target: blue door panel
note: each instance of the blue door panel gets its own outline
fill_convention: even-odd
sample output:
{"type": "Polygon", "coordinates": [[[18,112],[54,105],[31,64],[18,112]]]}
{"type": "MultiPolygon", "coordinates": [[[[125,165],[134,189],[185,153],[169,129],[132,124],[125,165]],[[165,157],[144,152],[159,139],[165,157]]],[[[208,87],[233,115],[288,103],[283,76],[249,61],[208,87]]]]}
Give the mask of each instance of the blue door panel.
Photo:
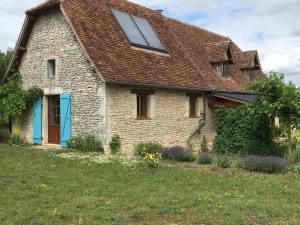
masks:
{"type": "Polygon", "coordinates": [[[33,144],[38,144],[38,145],[42,144],[42,98],[38,98],[34,101],[33,106],[33,144]]]}
{"type": "Polygon", "coordinates": [[[71,95],[68,93],[62,93],[60,96],[60,134],[61,146],[63,147],[67,147],[67,143],[71,136],[71,95]]]}

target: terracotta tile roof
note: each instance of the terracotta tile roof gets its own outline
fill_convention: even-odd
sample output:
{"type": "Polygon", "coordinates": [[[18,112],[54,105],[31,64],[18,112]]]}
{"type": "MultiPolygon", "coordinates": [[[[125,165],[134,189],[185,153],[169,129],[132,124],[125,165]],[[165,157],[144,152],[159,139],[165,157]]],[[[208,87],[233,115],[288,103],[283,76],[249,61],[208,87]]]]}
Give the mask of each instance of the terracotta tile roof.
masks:
{"type": "Polygon", "coordinates": [[[60,2],[61,8],[71,25],[96,69],[101,73],[101,77],[106,81],[125,82],[173,87],[211,90],[213,89],[233,91],[242,91],[244,85],[247,81],[239,68],[239,64],[233,64],[229,66],[230,78],[222,78],[210,64],[211,60],[223,60],[227,57],[225,53],[230,45],[233,50],[235,60],[243,54],[239,47],[228,38],[188,24],[163,16],[160,12],[143,7],[125,0],[50,0],[28,11],[28,15],[35,15],[46,9],[57,6],[60,2]],[[147,19],[167,49],[167,55],[159,53],[140,50],[132,47],[125,37],[119,25],[113,16],[110,7],[112,7],[147,19]]]}
{"type": "Polygon", "coordinates": [[[226,62],[230,59],[228,59],[227,51],[230,50],[230,41],[222,41],[218,42],[206,43],[205,48],[206,52],[206,56],[209,62],[215,63],[218,62],[226,62]]]}
{"type": "Polygon", "coordinates": [[[237,62],[239,66],[240,69],[249,68],[251,68],[255,66],[254,61],[255,63],[255,58],[257,54],[257,51],[245,51],[243,52],[235,52],[236,58],[237,58],[237,62]]]}

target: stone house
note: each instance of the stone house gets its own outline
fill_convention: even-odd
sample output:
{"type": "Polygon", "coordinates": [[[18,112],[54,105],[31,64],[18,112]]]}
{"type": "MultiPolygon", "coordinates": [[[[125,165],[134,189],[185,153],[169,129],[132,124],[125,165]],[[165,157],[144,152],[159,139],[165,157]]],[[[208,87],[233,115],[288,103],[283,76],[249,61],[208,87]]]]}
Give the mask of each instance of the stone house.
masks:
{"type": "Polygon", "coordinates": [[[8,74],[19,71],[22,77],[24,88],[38,86],[44,90],[44,98],[36,100],[25,121],[21,125],[23,138],[30,143],[39,144],[54,144],[65,146],[67,141],[71,136],[82,135],[96,135],[107,146],[113,134],[120,135],[124,149],[130,150],[135,143],[142,142],[156,142],[166,145],[182,145],[193,144],[198,147],[204,135],[212,141],[216,133],[215,127],[214,110],[221,105],[229,107],[239,105],[253,100],[255,96],[242,90],[245,84],[264,77],[262,72],[257,51],[243,51],[229,38],[164,16],[162,11],[152,10],[124,0],[50,0],[26,11],[26,18],[18,40],[8,74]]]}

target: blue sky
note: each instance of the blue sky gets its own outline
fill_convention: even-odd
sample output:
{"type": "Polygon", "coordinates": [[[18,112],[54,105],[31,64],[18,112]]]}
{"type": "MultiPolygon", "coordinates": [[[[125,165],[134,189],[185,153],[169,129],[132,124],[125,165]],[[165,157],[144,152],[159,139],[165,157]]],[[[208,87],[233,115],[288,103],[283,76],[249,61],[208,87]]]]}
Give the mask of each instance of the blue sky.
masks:
{"type": "MultiPolygon", "coordinates": [[[[243,50],[247,50],[258,49],[264,72],[268,73],[271,69],[287,74],[287,80],[292,80],[300,86],[300,21],[299,17],[300,9],[300,0],[200,0],[130,0],[139,4],[155,9],[163,9],[165,15],[196,25],[232,38],[243,50]]],[[[4,50],[10,47],[14,47],[18,35],[24,18],[24,11],[33,5],[40,2],[40,0],[0,0],[0,50],[4,50]]]]}

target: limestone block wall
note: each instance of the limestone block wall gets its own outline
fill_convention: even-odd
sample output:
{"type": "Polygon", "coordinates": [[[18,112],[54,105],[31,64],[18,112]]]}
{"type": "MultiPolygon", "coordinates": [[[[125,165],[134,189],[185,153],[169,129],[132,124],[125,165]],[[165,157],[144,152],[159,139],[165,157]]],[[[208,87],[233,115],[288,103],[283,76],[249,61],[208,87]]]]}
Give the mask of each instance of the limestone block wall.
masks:
{"type": "MultiPolygon", "coordinates": [[[[105,88],[97,74],[94,73],[80,45],[77,41],[72,31],[60,10],[52,10],[47,13],[40,16],[35,24],[27,47],[27,51],[24,55],[19,69],[22,76],[24,88],[29,88],[33,86],[37,86],[43,89],[46,96],[66,92],[71,94],[72,108],[72,117],[71,119],[72,135],[80,135],[90,134],[95,135],[101,139],[105,139],[105,88]],[[56,59],[56,69],[57,73],[55,77],[49,76],[47,70],[47,59],[56,59]]],[[[32,142],[32,113],[30,109],[28,115],[22,125],[22,136],[27,142],[32,142]]],[[[44,97],[43,118],[43,129],[44,143],[47,139],[46,135],[47,127],[47,97],[44,97]]]]}
{"type": "MultiPolygon", "coordinates": [[[[154,142],[162,144],[166,146],[179,145],[185,146],[188,138],[199,125],[199,118],[189,118],[189,99],[184,91],[177,91],[158,89],[155,90],[156,94],[150,96],[150,120],[136,120],[136,95],[130,93],[131,87],[109,86],[107,89],[107,126],[108,138],[114,134],[119,134],[122,140],[123,150],[127,151],[131,151],[134,144],[141,142],[154,142]]],[[[207,116],[206,126],[203,128],[201,136],[197,135],[192,139],[192,142],[195,146],[195,150],[199,150],[203,135],[205,135],[209,140],[213,140],[216,134],[215,128],[213,111],[207,107],[207,116]]],[[[200,107],[199,111],[203,111],[203,104],[196,104],[200,107]]],[[[202,100],[198,102],[203,102],[202,100]]]]}

